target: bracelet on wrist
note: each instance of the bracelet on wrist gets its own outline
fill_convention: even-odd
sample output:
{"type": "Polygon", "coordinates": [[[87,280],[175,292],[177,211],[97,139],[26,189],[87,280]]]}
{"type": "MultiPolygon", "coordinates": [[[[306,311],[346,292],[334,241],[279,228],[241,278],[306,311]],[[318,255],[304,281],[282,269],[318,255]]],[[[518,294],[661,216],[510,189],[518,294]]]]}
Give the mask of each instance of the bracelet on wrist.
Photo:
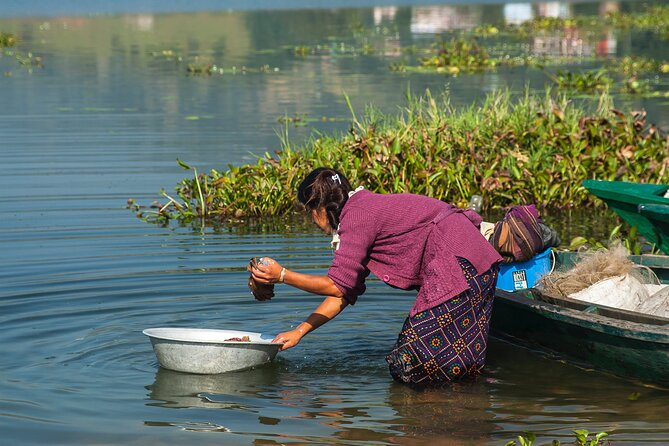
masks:
{"type": "Polygon", "coordinates": [[[285,276],[286,272],[287,271],[285,267],[281,269],[280,275],[278,281],[280,283],[284,283],[285,276]]]}

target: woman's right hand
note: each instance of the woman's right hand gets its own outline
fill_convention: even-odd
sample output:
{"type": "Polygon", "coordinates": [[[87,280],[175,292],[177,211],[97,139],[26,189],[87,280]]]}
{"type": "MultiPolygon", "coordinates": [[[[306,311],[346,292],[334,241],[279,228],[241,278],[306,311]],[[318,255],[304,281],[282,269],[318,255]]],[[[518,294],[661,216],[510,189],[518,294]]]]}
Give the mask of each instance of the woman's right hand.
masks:
{"type": "Polygon", "coordinates": [[[301,339],[304,335],[299,329],[295,329],[290,331],[278,334],[272,341],[274,343],[283,343],[280,351],[286,350],[295,346],[299,343],[301,339]]]}

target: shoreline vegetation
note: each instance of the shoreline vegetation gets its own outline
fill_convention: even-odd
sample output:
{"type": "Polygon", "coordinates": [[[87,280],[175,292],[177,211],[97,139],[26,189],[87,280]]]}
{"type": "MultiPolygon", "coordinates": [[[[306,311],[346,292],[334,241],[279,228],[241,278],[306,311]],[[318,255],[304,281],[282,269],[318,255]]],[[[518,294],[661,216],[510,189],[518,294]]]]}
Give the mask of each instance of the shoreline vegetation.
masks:
{"type": "MultiPolygon", "coordinates": [[[[549,39],[567,35],[592,40],[611,30],[648,33],[663,41],[669,40],[669,7],[661,4],[636,12],[610,12],[598,17],[536,18],[517,25],[483,24],[470,30],[442,34],[429,48],[400,47],[388,69],[401,73],[437,72],[455,77],[503,67],[523,66],[544,71],[548,81],[544,91],[516,94],[504,89],[489,94],[485,100],[457,110],[451,103],[448,92],[435,96],[429,90],[418,96],[408,95],[406,104],[398,114],[383,113],[370,105],[359,116],[348,101],[351,125],[349,132],[331,135],[316,134],[297,147],[288,139],[288,124],[306,125],[306,116],[278,119],[283,126],[279,150],[259,156],[255,163],[202,173],[182,160],[176,160],[191,175],[178,183],[173,194],[161,190],[162,200],[146,208],[129,199],[127,206],[147,221],[167,225],[170,221],[201,226],[255,221],[289,215],[300,208],[293,195],[298,183],[312,168],[328,164],[346,173],[353,185],[363,185],[372,192],[389,193],[411,192],[431,196],[464,207],[472,195],[483,195],[486,211],[500,211],[513,205],[533,203],[542,211],[600,207],[606,206],[580,186],[585,178],[653,183],[669,183],[669,140],[666,133],[647,120],[645,111],[615,109],[612,97],[669,97],[669,92],[653,91],[660,77],[669,73],[669,61],[636,56],[572,54],[532,55],[526,39],[539,36],[549,39]],[[584,70],[579,67],[585,59],[599,67],[584,70]]],[[[360,25],[352,27],[353,43],[293,47],[295,58],[326,56],[377,56],[384,52],[374,44],[379,32],[360,25]]],[[[186,69],[191,74],[227,73],[211,61],[200,60],[186,69]]],[[[170,59],[187,60],[176,50],[167,50],[170,59]]],[[[267,66],[257,72],[275,72],[267,66]]]]}
{"type": "Polygon", "coordinates": [[[420,96],[407,95],[407,105],[397,115],[385,114],[369,105],[359,118],[347,97],[352,124],[348,133],[313,136],[301,146],[295,146],[289,141],[287,125],[281,139],[281,149],[272,154],[264,153],[255,163],[202,173],[179,159],[179,165],[193,174],[177,184],[175,195],[162,190],[163,202],[146,209],[130,198],[127,206],[147,221],[165,224],[172,220],[185,224],[209,224],[232,223],[250,218],[288,215],[299,208],[295,200],[295,191],[300,180],[313,168],[324,165],[332,166],[345,173],[354,185],[363,185],[372,192],[387,193],[411,192],[426,195],[464,207],[472,195],[483,195],[486,209],[503,209],[516,204],[535,203],[541,211],[603,205],[580,185],[585,178],[660,183],[669,180],[669,139],[666,133],[647,121],[645,111],[618,111],[606,91],[595,101],[576,101],[547,89],[541,97],[527,92],[515,99],[509,91],[492,92],[484,101],[459,110],[451,105],[448,92],[434,97],[429,90],[420,96]]]}

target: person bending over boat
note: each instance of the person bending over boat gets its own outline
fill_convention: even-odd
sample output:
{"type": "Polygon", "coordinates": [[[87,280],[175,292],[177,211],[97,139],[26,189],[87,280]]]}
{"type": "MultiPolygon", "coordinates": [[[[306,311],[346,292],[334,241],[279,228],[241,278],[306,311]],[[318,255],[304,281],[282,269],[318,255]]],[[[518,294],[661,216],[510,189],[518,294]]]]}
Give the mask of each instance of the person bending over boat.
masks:
{"type": "Polygon", "coordinates": [[[440,200],[415,194],[376,194],[359,187],[354,190],[343,174],[333,169],[320,167],[311,172],[301,183],[298,190],[298,198],[320,229],[333,236],[334,258],[326,276],[309,275],[288,270],[270,257],[249,266],[253,279],[262,284],[285,283],[301,290],[326,297],[314,312],[295,329],[277,335],[273,342],[283,342],[283,350],[296,346],[304,336],[335,317],[348,305],[353,305],[365,291],[365,279],[371,272],[390,286],[407,290],[419,290],[393,349],[386,358],[392,376],[396,381],[416,385],[438,384],[478,375],[484,366],[490,318],[499,264],[501,257],[480,233],[481,216],[471,210],[461,209],[440,200]]]}

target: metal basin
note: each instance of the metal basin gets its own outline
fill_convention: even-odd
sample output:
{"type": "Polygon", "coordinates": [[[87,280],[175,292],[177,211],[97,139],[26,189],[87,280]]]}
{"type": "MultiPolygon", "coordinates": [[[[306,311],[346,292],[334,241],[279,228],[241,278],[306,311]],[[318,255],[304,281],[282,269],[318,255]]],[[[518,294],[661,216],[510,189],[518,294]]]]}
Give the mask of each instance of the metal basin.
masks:
{"type": "Polygon", "coordinates": [[[150,328],[143,331],[151,340],[154,351],[161,366],[167,369],[183,372],[201,374],[215,374],[246,369],[261,365],[272,361],[280,349],[282,344],[271,342],[274,336],[260,333],[243,331],[189,328],[167,328],[150,328]],[[248,335],[249,341],[228,341],[232,338],[242,338],[248,335]]]}

